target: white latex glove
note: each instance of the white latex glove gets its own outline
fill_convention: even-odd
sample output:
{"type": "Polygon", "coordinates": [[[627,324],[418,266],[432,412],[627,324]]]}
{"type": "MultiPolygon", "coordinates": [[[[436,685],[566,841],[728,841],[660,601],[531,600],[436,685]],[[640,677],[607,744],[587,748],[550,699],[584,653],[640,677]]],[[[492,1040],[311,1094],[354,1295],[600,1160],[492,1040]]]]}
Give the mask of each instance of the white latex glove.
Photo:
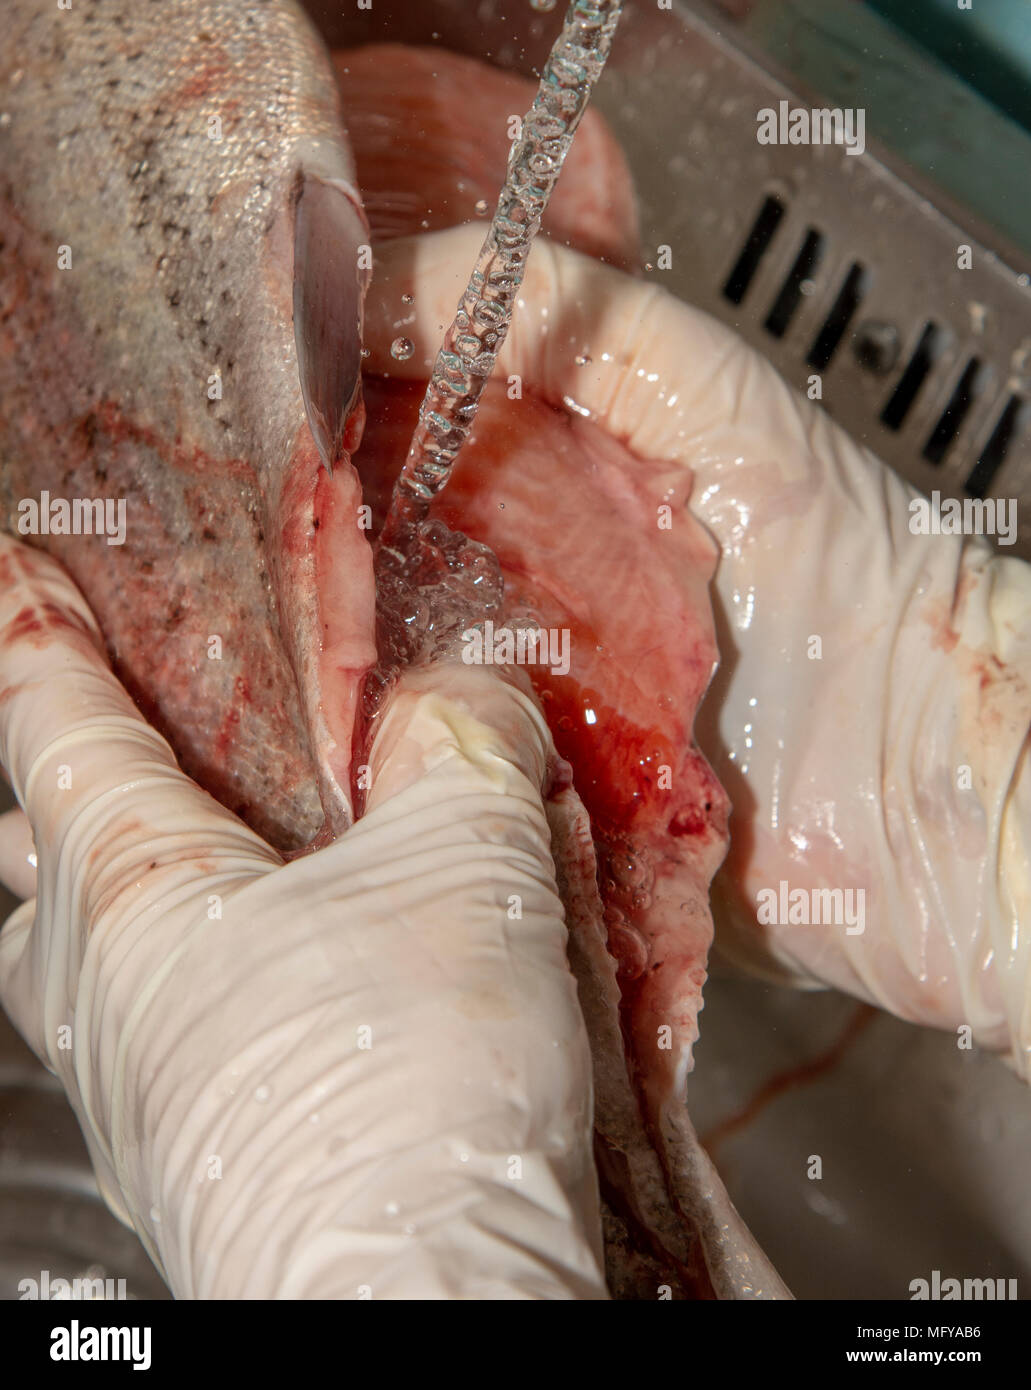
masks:
{"type": "Polygon", "coordinates": [[[408,676],[375,741],[368,814],[331,847],[289,864],[179,772],[168,745],[145,723],[108,668],[93,617],[73,584],[49,558],[0,536],[0,757],[31,823],[39,856],[36,898],[15,911],[0,935],[0,989],[6,1009],[38,1055],[62,1080],[82,1125],[105,1199],[135,1228],[177,1297],[604,1298],[598,1199],[591,1149],[591,1059],[566,950],[541,791],[553,750],[544,721],[529,697],[484,668],[437,668],[408,676]],[[512,894],[521,898],[522,918],[509,917],[512,894]]]}
{"type": "MultiPolygon", "coordinates": [[[[722,546],[714,597],[722,667],[699,715],[699,741],[734,802],[730,854],[715,887],[717,940],[729,952],[809,981],[834,984],[909,1019],[948,1028],[969,1025],[977,1042],[1009,1054],[1025,1079],[1031,1074],[1031,778],[1027,755],[1031,700],[1031,568],[973,539],[910,534],[909,503],[917,494],[783,382],[773,368],[730,330],[666,293],[561,247],[538,240],[498,368],[559,407],[568,398],[640,457],[680,462],[695,473],[690,507],[722,546]],[[757,894],[783,881],[793,888],[865,889],[865,929],[851,936],[843,926],[757,925],[757,894]],[[822,639],[822,659],[808,658],[812,636],[822,639]]],[[[366,320],[372,371],[424,376],[478,246],[479,229],[462,228],[381,247],[366,320]],[[398,294],[412,293],[416,308],[404,325],[417,350],[403,365],[388,355],[398,294]]]]}

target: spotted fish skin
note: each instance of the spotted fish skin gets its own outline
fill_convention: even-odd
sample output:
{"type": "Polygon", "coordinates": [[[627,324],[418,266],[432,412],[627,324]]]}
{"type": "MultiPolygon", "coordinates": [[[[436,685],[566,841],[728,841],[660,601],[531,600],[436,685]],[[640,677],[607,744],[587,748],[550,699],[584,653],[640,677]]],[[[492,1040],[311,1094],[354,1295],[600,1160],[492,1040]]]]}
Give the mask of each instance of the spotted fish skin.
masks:
{"type": "MultiPolygon", "coordinates": [[[[296,848],[317,833],[325,812],[347,821],[348,707],[328,709],[319,671],[326,636],[312,593],[318,573],[317,512],[361,501],[342,446],[358,442],[361,304],[368,275],[358,264],[366,233],[329,58],[307,20],[294,4],[199,0],[78,0],[66,11],[47,0],[10,0],[0,63],[0,234],[4,243],[0,319],[0,526],[17,534],[25,498],[112,498],[126,501],[127,535],[119,547],[95,536],[27,535],[64,562],[98,614],[117,670],[147,714],[173,739],[185,768],[282,848],[296,848]],[[341,411],[334,439],[314,438],[304,412],[306,393],[322,405],[336,391],[341,411]],[[334,497],[320,496],[318,445],[339,455],[334,497]],[[314,265],[320,242],[332,243],[339,274],[327,292],[325,265],[314,265]],[[295,240],[308,254],[295,265],[295,240]]],[[[371,661],[373,590],[368,548],[351,530],[341,541],[357,629],[348,655],[371,661]]]]}

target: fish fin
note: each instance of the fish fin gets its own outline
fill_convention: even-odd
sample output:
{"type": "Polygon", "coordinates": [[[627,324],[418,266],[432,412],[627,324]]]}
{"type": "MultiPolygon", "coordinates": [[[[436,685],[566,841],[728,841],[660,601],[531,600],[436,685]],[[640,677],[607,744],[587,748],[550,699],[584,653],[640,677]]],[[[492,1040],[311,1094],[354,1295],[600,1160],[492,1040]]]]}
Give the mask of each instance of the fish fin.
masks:
{"type": "Polygon", "coordinates": [[[302,177],[295,215],[293,315],[299,374],[309,425],[321,458],[330,474],[342,451],[351,452],[359,444],[363,417],[361,409],[361,358],[364,299],[372,271],[363,264],[362,249],[369,250],[369,231],[356,189],[348,183],[305,172],[302,177]]]}

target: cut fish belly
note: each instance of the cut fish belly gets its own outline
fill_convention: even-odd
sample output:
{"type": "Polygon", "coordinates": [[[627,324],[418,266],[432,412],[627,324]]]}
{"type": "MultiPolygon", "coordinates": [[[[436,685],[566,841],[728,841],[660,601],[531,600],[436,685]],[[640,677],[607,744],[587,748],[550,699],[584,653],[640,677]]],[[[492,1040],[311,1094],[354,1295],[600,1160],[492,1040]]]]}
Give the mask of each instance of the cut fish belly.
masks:
{"type": "MultiPolygon", "coordinates": [[[[597,1153],[608,1205],[609,1284],[627,1297],[658,1297],[663,1286],[694,1297],[777,1296],[785,1290],[744,1229],[691,1129],[684,1098],[712,934],[708,887],[727,846],[728,799],[692,739],[693,717],[714,669],[716,653],[708,588],[717,556],[712,541],[685,508],[691,480],[684,470],[636,458],[591,423],[528,397],[510,401],[504,385],[488,385],[473,438],[436,510],[449,525],[492,547],[504,568],[507,618],[531,615],[545,630],[568,635],[569,674],[538,664],[528,667],[559,752],[572,765],[574,789],[559,789],[549,806],[555,856],[571,931],[571,952],[595,1054],[597,1153]]],[[[422,392],[418,384],[368,379],[368,425],[355,461],[378,528],[408,444],[422,392]]]]}

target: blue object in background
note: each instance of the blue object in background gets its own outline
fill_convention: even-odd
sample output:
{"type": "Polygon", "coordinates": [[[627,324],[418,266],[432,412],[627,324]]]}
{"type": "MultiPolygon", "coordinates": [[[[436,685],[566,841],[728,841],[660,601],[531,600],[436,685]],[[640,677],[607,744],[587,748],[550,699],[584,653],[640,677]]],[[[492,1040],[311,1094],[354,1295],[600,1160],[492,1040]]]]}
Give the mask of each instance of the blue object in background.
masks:
{"type": "Polygon", "coordinates": [[[1027,0],[972,0],[970,9],[961,9],[957,0],[867,0],[869,6],[945,65],[995,105],[1031,133],[1031,3],[1027,0]]]}

